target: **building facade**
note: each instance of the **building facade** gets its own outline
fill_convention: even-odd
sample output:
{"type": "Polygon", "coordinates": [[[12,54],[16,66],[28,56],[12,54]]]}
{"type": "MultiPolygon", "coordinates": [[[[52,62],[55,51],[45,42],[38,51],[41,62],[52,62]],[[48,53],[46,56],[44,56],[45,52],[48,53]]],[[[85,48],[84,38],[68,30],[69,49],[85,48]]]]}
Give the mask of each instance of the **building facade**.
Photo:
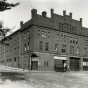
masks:
{"type": "Polygon", "coordinates": [[[0,43],[0,64],[3,65],[25,69],[32,70],[44,70],[46,71],[51,70],[51,71],[55,70],[55,66],[63,67],[66,63],[68,67],[69,65],[69,70],[77,71],[84,70],[88,70],[88,28],[82,27],[82,18],[80,18],[79,22],[78,20],[72,19],[72,13],[69,13],[69,15],[66,15],[66,11],[63,11],[63,16],[56,14],[55,14],[53,9],[51,9],[51,18],[47,17],[47,13],[44,11],[43,10],[42,15],[37,14],[37,10],[36,9],[32,9],[31,12],[31,18],[28,22],[24,23],[23,22],[22,20],[20,23],[20,29],[10,35],[11,39],[8,39],[9,44],[8,45],[0,43]]]}

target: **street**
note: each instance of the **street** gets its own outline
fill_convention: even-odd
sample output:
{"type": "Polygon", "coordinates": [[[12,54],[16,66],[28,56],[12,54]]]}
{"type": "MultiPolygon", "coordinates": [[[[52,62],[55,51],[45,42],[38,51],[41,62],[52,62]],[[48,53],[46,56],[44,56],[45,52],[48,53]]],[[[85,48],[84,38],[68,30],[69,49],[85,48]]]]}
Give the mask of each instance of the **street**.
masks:
{"type": "Polygon", "coordinates": [[[8,75],[9,76],[2,75],[0,81],[0,88],[88,88],[88,72],[77,72],[73,71],[75,72],[63,72],[65,73],[57,72],[24,72],[19,74],[19,73],[15,75],[10,75],[12,76],[8,75]]]}

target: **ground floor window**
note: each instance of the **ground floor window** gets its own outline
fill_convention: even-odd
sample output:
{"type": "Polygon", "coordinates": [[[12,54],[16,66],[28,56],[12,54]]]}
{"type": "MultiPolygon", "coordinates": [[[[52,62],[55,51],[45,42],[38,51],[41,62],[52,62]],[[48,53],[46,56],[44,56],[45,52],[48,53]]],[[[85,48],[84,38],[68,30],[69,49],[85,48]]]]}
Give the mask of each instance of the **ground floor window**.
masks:
{"type": "Polygon", "coordinates": [[[46,60],[44,63],[45,68],[46,67],[50,66],[49,65],[49,64],[46,60]]]}
{"type": "Polygon", "coordinates": [[[83,70],[88,70],[88,59],[87,58],[83,58],[83,70]]]}

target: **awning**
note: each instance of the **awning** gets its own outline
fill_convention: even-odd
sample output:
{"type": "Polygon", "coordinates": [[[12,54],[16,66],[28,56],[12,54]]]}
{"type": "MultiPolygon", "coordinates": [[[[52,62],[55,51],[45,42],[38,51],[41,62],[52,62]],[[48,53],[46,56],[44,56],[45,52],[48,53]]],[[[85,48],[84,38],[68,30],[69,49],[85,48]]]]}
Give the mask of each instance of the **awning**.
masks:
{"type": "Polygon", "coordinates": [[[39,55],[35,53],[33,53],[32,52],[31,57],[36,58],[34,57],[39,57],[39,55]]]}
{"type": "Polygon", "coordinates": [[[67,60],[67,57],[64,57],[54,56],[54,59],[65,60],[67,60]]]}

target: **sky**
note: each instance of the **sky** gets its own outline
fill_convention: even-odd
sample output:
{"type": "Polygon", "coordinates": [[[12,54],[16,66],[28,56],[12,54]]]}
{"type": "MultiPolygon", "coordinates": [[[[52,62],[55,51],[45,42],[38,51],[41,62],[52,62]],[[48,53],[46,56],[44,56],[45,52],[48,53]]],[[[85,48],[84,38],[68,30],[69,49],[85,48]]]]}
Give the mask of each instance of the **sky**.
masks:
{"type": "Polygon", "coordinates": [[[14,3],[19,2],[20,4],[19,6],[15,7],[10,10],[4,11],[5,12],[0,12],[0,21],[2,20],[4,22],[4,26],[13,29],[12,32],[20,28],[20,21],[23,21],[24,23],[31,19],[31,10],[34,9],[32,8],[37,9],[37,13],[41,15],[42,11],[46,11],[47,12],[47,16],[50,17],[51,17],[50,13],[50,9],[52,8],[54,9],[54,13],[61,15],[63,15],[63,10],[66,10],[66,13],[68,16],[71,11],[72,13],[72,18],[78,20],[81,18],[83,18],[83,27],[87,27],[88,29],[88,8],[87,10],[88,6],[88,0],[6,0],[10,3],[14,3]],[[30,6],[31,3],[32,7],[30,6]],[[30,1],[30,4],[29,3],[30,1]]]}

